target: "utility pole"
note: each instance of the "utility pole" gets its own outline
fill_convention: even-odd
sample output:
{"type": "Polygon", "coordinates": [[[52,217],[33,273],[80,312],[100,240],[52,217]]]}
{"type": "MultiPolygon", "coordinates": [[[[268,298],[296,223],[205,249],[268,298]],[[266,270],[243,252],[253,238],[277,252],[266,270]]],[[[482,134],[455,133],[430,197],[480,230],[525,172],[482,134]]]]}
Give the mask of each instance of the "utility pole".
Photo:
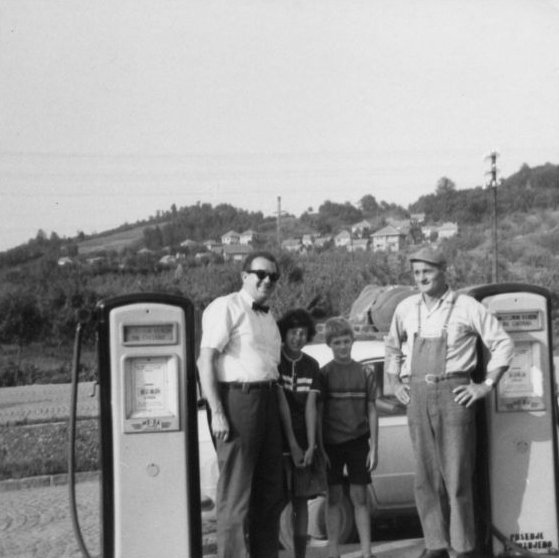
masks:
{"type": "Polygon", "coordinates": [[[486,173],[490,178],[487,187],[492,189],[493,195],[493,211],[492,234],[492,246],[493,250],[492,265],[492,280],[495,284],[499,282],[498,271],[498,245],[497,224],[498,220],[497,211],[497,188],[501,181],[498,178],[497,158],[499,157],[499,153],[493,150],[485,159],[490,161],[491,167],[490,171],[486,173]]]}
{"type": "Polygon", "coordinates": [[[276,231],[276,235],[277,245],[279,249],[281,245],[281,196],[277,196],[277,212],[276,231]]]}

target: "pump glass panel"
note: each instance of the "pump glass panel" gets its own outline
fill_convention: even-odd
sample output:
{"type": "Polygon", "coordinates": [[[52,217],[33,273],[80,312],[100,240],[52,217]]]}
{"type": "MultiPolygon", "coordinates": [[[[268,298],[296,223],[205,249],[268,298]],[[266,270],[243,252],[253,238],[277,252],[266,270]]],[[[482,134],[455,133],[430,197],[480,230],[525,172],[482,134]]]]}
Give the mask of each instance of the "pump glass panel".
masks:
{"type": "Polygon", "coordinates": [[[514,358],[509,368],[497,386],[497,412],[516,411],[540,411],[545,410],[544,387],[544,381],[543,372],[537,364],[540,360],[539,355],[539,344],[526,341],[516,341],[514,358]]]}
{"type": "Polygon", "coordinates": [[[125,415],[125,421],[124,428],[125,432],[167,431],[179,429],[178,414],[178,360],[175,355],[146,357],[142,356],[125,358],[124,365],[126,390],[125,415]]]}
{"type": "Polygon", "coordinates": [[[176,324],[171,323],[167,324],[127,324],[123,326],[122,335],[124,345],[171,345],[177,343],[176,324]]]}
{"type": "Polygon", "coordinates": [[[535,331],[539,331],[543,329],[542,313],[537,310],[532,311],[512,312],[501,312],[497,313],[497,317],[506,331],[509,332],[535,331]]]}

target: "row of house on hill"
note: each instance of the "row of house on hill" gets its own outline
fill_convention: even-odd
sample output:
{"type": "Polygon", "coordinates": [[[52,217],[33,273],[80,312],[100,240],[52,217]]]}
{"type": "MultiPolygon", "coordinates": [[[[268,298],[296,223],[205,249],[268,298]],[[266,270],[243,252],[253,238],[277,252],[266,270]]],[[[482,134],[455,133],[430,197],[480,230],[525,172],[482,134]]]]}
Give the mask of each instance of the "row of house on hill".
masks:
{"type": "Polygon", "coordinates": [[[319,236],[305,235],[301,238],[290,238],[282,242],[282,248],[288,251],[297,252],[304,252],[312,248],[319,248],[329,244],[339,248],[344,248],[351,252],[362,251],[375,251],[398,252],[408,245],[430,240],[450,238],[458,234],[458,224],[449,222],[439,225],[420,225],[418,221],[411,220],[403,221],[394,221],[379,230],[372,232],[373,225],[367,219],[355,224],[348,230],[343,230],[336,235],[319,236]]]}
{"type": "MultiPolygon", "coordinates": [[[[458,224],[448,222],[438,226],[421,224],[419,228],[421,216],[412,217],[409,221],[392,221],[386,226],[374,232],[372,223],[366,220],[356,223],[347,230],[343,230],[336,235],[321,235],[311,232],[296,238],[288,238],[282,242],[281,247],[286,251],[304,253],[312,249],[319,249],[329,246],[344,248],[349,251],[375,251],[398,252],[410,244],[415,244],[426,240],[450,238],[458,234],[458,224]],[[422,238],[413,238],[419,229],[422,238]]],[[[187,239],[180,243],[182,248],[188,248],[197,260],[202,260],[212,254],[222,257],[224,261],[242,261],[253,249],[253,244],[257,238],[257,233],[250,229],[241,233],[231,230],[221,236],[220,241],[214,240],[198,241],[187,239]]],[[[171,254],[168,248],[167,253],[159,259],[159,265],[172,268],[186,258],[184,253],[171,254]]],[[[105,257],[87,258],[84,263],[93,267],[104,262],[105,257]]],[[[74,258],[62,257],[57,261],[60,266],[73,265],[77,262],[74,258]]],[[[144,248],[138,251],[138,255],[147,254],[155,255],[153,251],[144,248]]]]}
{"type": "Polygon", "coordinates": [[[252,245],[257,237],[257,233],[250,229],[241,233],[231,230],[221,236],[221,242],[224,246],[227,245],[252,245]]]}
{"type": "MultiPolygon", "coordinates": [[[[194,253],[196,259],[208,258],[208,254],[215,254],[222,257],[226,261],[243,261],[247,254],[253,250],[252,245],[257,237],[257,233],[250,229],[241,233],[231,230],[221,236],[221,242],[215,240],[197,241],[191,239],[187,239],[180,243],[181,248],[186,248],[194,253]]],[[[169,246],[162,250],[167,253],[158,259],[158,264],[163,267],[173,267],[185,259],[184,253],[171,254],[169,246]]],[[[58,261],[58,266],[67,266],[74,265],[78,262],[75,258],[65,257],[61,257],[58,261]]],[[[99,263],[104,263],[107,259],[101,256],[96,258],[89,258],[83,261],[86,265],[93,266],[99,263]]],[[[142,248],[136,254],[140,256],[154,256],[156,252],[148,248],[142,248]]]]}

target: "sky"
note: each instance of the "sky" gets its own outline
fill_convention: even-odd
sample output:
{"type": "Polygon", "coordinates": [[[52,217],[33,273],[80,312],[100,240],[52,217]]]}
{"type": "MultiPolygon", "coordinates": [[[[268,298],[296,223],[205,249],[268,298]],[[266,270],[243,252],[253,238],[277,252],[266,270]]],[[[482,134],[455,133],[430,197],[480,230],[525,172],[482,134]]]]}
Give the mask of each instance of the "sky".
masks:
{"type": "Polygon", "coordinates": [[[357,204],[365,194],[406,207],[423,195],[434,192],[441,176],[452,179],[459,190],[487,184],[488,155],[493,149],[499,152],[498,167],[503,178],[515,173],[523,165],[559,164],[559,0],[80,0],[0,0],[0,251],[33,239],[39,230],[72,238],[79,231],[91,234],[153,216],[156,211],[202,203],[230,203],[236,207],[271,215],[280,210],[297,215],[326,201],[357,204]]]}

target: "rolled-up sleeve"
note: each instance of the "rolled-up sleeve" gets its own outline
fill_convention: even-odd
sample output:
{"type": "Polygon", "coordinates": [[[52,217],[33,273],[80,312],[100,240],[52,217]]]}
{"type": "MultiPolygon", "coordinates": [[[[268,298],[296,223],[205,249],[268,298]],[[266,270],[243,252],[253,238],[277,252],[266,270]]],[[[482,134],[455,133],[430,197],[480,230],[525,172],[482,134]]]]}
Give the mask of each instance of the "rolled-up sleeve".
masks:
{"type": "Polygon", "coordinates": [[[475,317],[479,335],[490,354],[490,358],[487,364],[487,374],[501,367],[508,368],[514,355],[514,343],[497,318],[482,305],[479,303],[478,312],[475,317]]]}
{"type": "Polygon", "coordinates": [[[216,349],[221,353],[229,341],[230,337],[230,323],[231,321],[226,298],[222,297],[213,301],[205,310],[202,316],[202,329],[201,348],[207,348],[216,349]]]}

